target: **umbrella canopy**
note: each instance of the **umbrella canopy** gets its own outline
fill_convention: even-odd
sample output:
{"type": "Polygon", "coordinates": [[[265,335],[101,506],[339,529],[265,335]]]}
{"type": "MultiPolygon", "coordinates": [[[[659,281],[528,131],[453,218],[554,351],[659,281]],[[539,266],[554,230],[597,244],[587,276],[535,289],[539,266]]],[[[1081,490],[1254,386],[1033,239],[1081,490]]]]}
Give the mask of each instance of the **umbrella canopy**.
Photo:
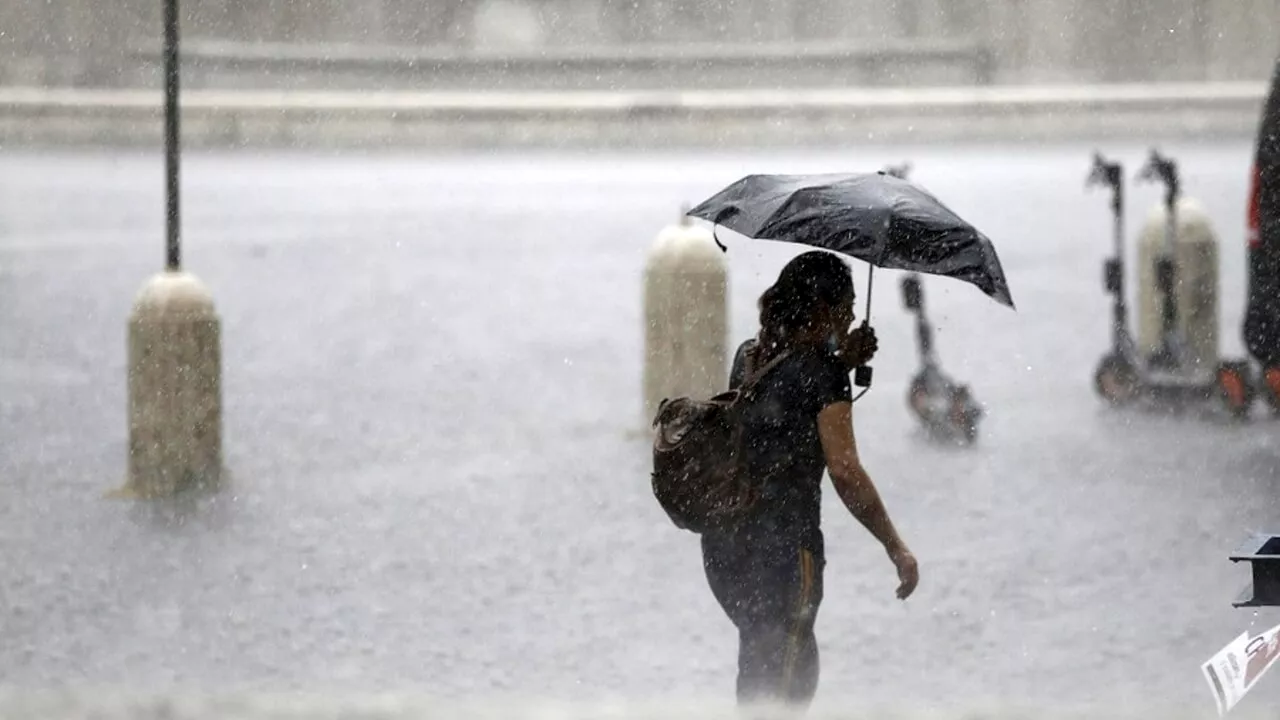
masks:
{"type": "Polygon", "coordinates": [[[1014,307],[999,258],[990,240],[928,192],[906,180],[883,172],[797,175],[747,175],[686,213],[728,228],[750,238],[803,244],[838,252],[879,267],[919,272],[955,278],[973,284],[997,302],[1014,307]]]}

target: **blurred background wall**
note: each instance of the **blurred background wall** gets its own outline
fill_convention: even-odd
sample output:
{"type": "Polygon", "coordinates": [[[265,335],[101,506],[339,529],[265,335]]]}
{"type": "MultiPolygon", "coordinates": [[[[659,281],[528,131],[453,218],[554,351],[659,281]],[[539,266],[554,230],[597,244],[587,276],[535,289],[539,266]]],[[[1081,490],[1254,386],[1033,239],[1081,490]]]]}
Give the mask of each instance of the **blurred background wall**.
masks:
{"type": "MultiPolygon", "coordinates": [[[[1280,0],[729,0],[722,2],[703,0],[183,0],[184,36],[194,49],[213,41],[233,53],[249,50],[281,61],[244,71],[240,84],[272,85],[271,75],[287,74],[289,51],[327,57],[341,44],[347,53],[426,52],[437,58],[473,52],[523,54],[580,49],[597,52],[674,45],[693,48],[723,44],[846,47],[873,54],[891,45],[898,52],[884,61],[894,65],[903,54],[942,43],[961,44],[991,53],[991,82],[1008,83],[1261,79],[1268,76],[1280,50],[1280,0]]],[[[161,37],[160,0],[0,0],[0,85],[121,86],[152,84],[155,46],[161,37]]],[[[834,86],[864,84],[864,79],[833,73],[825,82],[834,86]]],[[[927,82],[915,76],[892,77],[885,84],[911,85],[927,82]]],[[[670,85],[688,85],[697,77],[670,76],[670,85]]]]}

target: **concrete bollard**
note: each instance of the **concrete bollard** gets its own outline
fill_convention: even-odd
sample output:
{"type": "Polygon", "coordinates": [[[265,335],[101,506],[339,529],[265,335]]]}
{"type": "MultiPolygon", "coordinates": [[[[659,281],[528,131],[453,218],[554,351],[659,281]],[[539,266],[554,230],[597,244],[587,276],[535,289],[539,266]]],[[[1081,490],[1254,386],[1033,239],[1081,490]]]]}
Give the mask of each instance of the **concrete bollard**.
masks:
{"type": "Polygon", "coordinates": [[[129,443],[128,478],[119,495],[142,498],[165,497],[186,489],[215,486],[221,477],[221,398],[220,325],[210,293],[192,274],[170,271],[152,276],[137,295],[129,321],[128,344],[128,399],[129,443]]]}
{"type": "Polygon", "coordinates": [[[710,231],[692,225],[688,217],[682,215],[680,222],[661,230],[652,246],[645,267],[644,294],[645,348],[643,387],[645,422],[647,428],[663,398],[682,396],[708,397],[727,390],[728,299],[726,262],[710,231]]]}
{"type": "MultiPolygon", "coordinates": [[[[1204,207],[1192,198],[1179,197],[1177,207],[1177,225],[1175,237],[1175,259],[1177,266],[1175,293],[1179,327],[1185,339],[1188,359],[1193,365],[1187,370],[1195,374],[1215,372],[1219,359],[1218,334],[1218,255],[1217,238],[1204,207]]],[[[1161,301],[1155,278],[1154,261],[1164,249],[1166,212],[1163,203],[1158,203],[1149,213],[1139,236],[1137,264],[1138,344],[1140,352],[1147,356],[1159,348],[1161,339],[1161,301]]]]}

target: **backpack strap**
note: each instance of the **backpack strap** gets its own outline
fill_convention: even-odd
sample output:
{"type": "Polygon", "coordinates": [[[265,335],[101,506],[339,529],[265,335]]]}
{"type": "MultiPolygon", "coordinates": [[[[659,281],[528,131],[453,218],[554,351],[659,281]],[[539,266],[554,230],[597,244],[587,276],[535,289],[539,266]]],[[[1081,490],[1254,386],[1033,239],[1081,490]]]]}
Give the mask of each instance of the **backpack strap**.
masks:
{"type": "Polygon", "coordinates": [[[757,370],[755,366],[755,357],[760,345],[757,339],[754,345],[747,350],[744,366],[744,377],[739,389],[740,393],[745,395],[750,393],[754,386],[758,383],[791,354],[791,349],[786,349],[757,370]]]}
{"type": "MultiPolygon", "coordinates": [[[[738,404],[751,399],[754,393],[755,386],[791,354],[791,349],[785,350],[759,368],[755,368],[755,356],[760,346],[759,340],[755,339],[753,346],[747,349],[744,359],[744,378],[738,389],[734,404],[738,404]]],[[[743,455],[745,437],[743,424],[740,420],[734,424],[732,435],[732,457],[735,464],[740,462],[743,455]]]]}

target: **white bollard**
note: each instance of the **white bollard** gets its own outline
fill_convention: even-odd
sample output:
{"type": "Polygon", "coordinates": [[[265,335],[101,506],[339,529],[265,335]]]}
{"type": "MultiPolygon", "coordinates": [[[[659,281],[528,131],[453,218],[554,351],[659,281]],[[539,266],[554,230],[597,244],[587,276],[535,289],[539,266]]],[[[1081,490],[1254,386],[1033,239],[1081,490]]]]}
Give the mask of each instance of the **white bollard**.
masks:
{"type": "Polygon", "coordinates": [[[706,398],[727,390],[728,299],[726,262],[710,231],[690,224],[686,215],[678,224],[666,227],[658,235],[650,251],[645,268],[644,293],[645,349],[643,385],[645,421],[647,428],[663,399],[684,396],[706,398]]]}
{"type": "MultiPolygon", "coordinates": [[[[1207,213],[1200,203],[1188,197],[1178,199],[1174,257],[1177,266],[1175,292],[1179,326],[1185,340],[1192,374],[1215,374],[1219,358],[1218,335],[1218,242],[1207,213]]],[[[1160,347],[1162,327],[1162,302],[1156,282],[1154,263],[1164,249],[1167,214],[1163,203],[1158,203],[1150,212],[1140,232],[1137,257],[1138,347],[1146,357],[1160,347]]]]}
{"type": "Polygon", "coordinates": [[[221,451],[220,323],[209,291],[193,276],[184,272],[163,272],[149,279],[138,294],[129,321],[128,346],[128,402],[129,438],[128,478],[119,495],[147,498],[168,496],[188,488],[216,486],[222,472],[221,451]]]}

